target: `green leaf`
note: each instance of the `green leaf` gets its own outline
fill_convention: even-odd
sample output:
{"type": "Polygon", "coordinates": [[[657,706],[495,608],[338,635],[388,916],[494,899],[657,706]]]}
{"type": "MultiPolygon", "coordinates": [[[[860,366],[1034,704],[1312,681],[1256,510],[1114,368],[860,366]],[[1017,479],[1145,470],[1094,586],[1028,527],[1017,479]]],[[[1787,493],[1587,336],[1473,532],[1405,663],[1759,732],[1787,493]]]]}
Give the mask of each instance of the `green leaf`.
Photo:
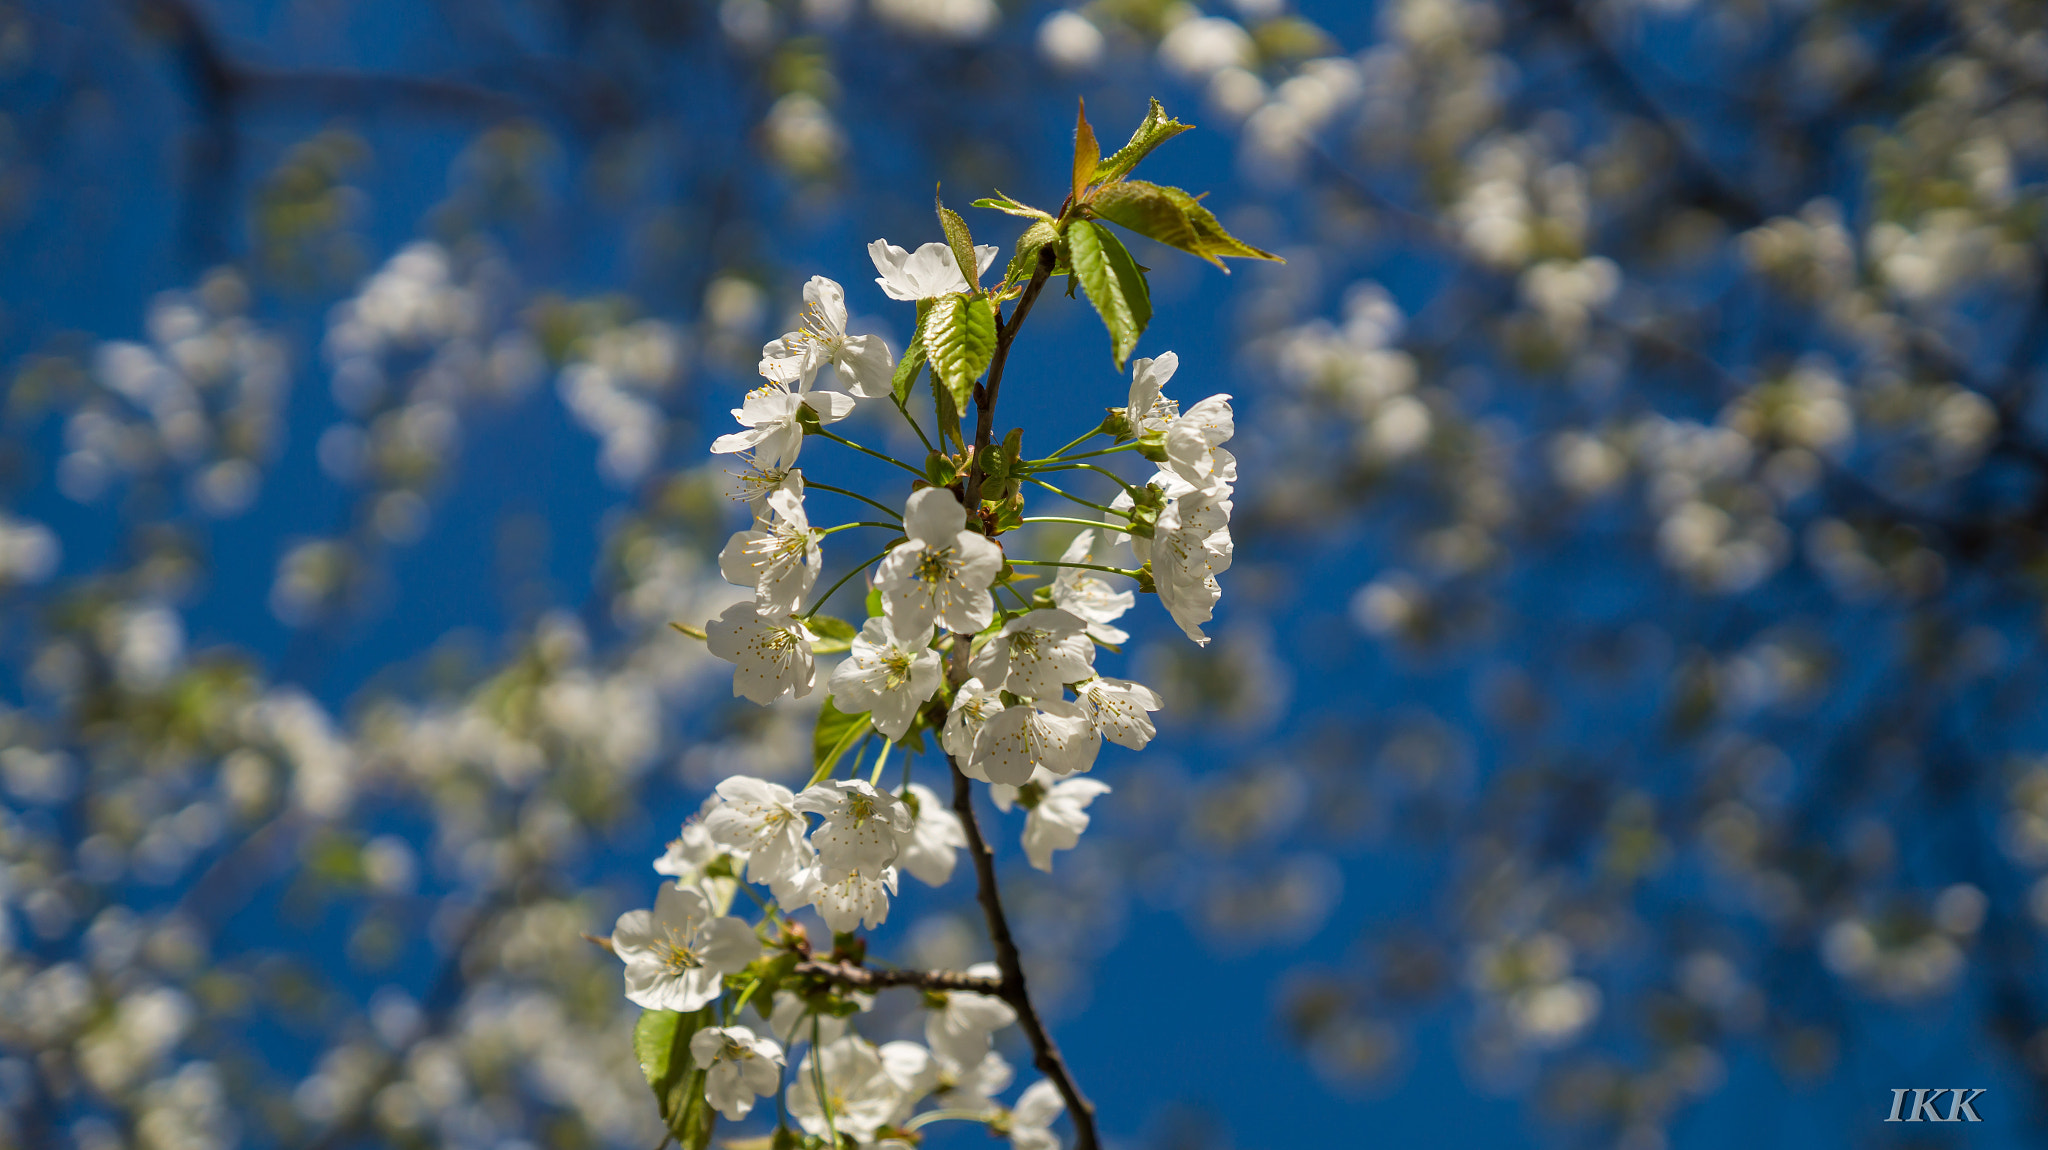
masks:
{"type": "Polygon", "coordinates": [[[1094,172],[1101,162],[1101,153],[1095,134],[1085,115],[1085,100],[1081,100],[1077,116],[1071,192],[1073,200],[1078,203],[1083,199],[1094,172]]]}
{"type": "Polygon", "coordinates": [[[1159,186],[1144,181],[1132,180],[1109,185],[1098,190],[1088,206],[1095,215],[1160,243],[1182,250],[1200,254],[1201,237],[1180,205],[1159,186]]]}
{"type": "Polygon", "coordinates": [[[1228,233],[1213,214],[1203,207],[1196,197],[1179,188],[1150,184],[1166,195],[1183,211],[1198,237],[1197,247],[1186,249],[1228,272],[1220,257],[1255,258],[1285,263],[1281,257],[1245,243],[1228,233]]]}
{"type": "Polygon", "coordinates": [[[926,361],[923,339],[927,315],[930,309],[930,300],[918,300],[916,307],[916,321],[910,342],[896,366],[892,382],[892,388],[895,401],[899,408],[904,407],[920,373],[926,361]]]}
{"type": "Polygon", "coordinates": [[[972,202],[972,206],[1000,211],[1016,216],[1049,222],[1054,218],[1051,214],[1039,209],[1031,207],[1009,197],[998,189],[996,196],[978,199],[972,202]]]}
{"type": "Polygon", "coordinates": [[[1160,102],[1156,98],[1151,101],[1148,113],[1128,143],[1096,167],[1089,183],[1104,184],[1119,180],[1126,175],[1155,148],[1165,141],[1194,127],[1167,117],[1160,102]]]}
{"type": "Polygon", "coordinates": [[[974,252],[974,244],[966,222],[959,214],[946,207],[935,193],[935,206],[947,242],[954,255],[963,277],[970,285],[970,294],[979,294],[978,262],[974,252]]]}
{"type": "Polygon", "coordinates": [[[1002,282],[1006,285],[1026,282],[1034,271],[1040,250],[1046,243],[1056,243],[1059,237],[1057,230],[1050,221],[1042,220],[1027,228],[1018,238],[1012,258],[1008,265],[1002,282]]]}
{"type": "Polygon", "coordinates": [[[1081,287],[1100,315],[1112,339],[1113,359],[1120,373],[1151,317],[1148,287],[1142,273],[1123,245],[1102,225],[1082,219],[1071,224],[1068,231],[1070,259],[1081,287]]]}
{"type": "Polygon", "coordinates": [[[828,696],[822,703],[814,731],[813,744],[814,773],[810,785],[814,785],[830,777],[837,763],[873,726],[869,711],[851,715],[840,711],[828,696]]]}
{"type": "Polygon", "coordinates": [[[870,590],[866,598],[866,608],[869,618],[880,617],[885,614],[882,595],[879,589],[875,588],[870,590]]]}
{"type": "Polygon", "coordinates": [[[706,1072],[696,1068],[689,1054],[689,1042],[697,1031],[715,1021],[710,1008],[686,1014],[664,1010],[644,1010],[634,1030],[634,1050],[644,1077],[655,1093],[664,1124],[685,1150],[703,1150],[708,1147],[717,1116],[704,1097],[706,1072]]]}
{"type": "Polygon", "coordinates": [[[857,628],[850,623],[832,616],[817,615],[804,619],[805,626],[819,638],[812,643],[813,654],[833,653],[848,650],[852,641],[858,634],[857,628]]]}
{"type": "Polygon", "coordinates": [[[963,411],[972,395],[975,382],[987,367],[994,351],[996,335],[993,311],[986,297],[981,295],[953,294],[936,299],[928,316],[924,335],[925,349],[936,382],[941,383],[950,394],[956,411],[963,411]]]}

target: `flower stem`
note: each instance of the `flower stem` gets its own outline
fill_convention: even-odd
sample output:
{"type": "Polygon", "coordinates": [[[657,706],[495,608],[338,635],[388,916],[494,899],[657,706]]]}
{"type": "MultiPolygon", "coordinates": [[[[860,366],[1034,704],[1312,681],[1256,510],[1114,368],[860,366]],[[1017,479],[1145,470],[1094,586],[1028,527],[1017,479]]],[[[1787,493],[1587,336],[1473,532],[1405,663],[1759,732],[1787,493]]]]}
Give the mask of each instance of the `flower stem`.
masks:
{"type": "Polygon", "coordinates": [[[876,458],[893,464],[920,478],[924,478],[924,471],[905,462],[818,427],[812,433],[847,446],[876,458]]]}
{"type": "Polygon", "coordinates": [[[847,572],[825,592],[801,618],[808,619],[815,616],[836,591],[855,575],[863,572],[870,566],[888,555],[890,550],[886,549],[872,556],[847,572]]]}
{"type": "Polygon", "coordinates": [[[821,1026],[819,1015],[812,1013],[810,1060],[813,1072],[813,1087],[830,1136],[830,1145],[836,1148],[840,1145],[823,1070],[823,1052],[820,1040],[821,1026]]]}
{"type": "Polygon", "coordinates": [[[1026,565],[1084,569],[1116,574],[1137,579],[1138,572],[1123,568],[1093,564],[1058,561],[1009,560],[1012,565],[1026,565]]]}
{"type": "Polygon", "coordinates": [[[871,786],[879,787],[882,775],[894,744],[884,738],[869,781],[871,786]]]}
{"type": "Polygon", "coordinates": [[[890,523],[867,521],[857,521],[819,530],[818,534],[822,536],[846,529],[860,527],[876,527],[898,532],[902,530],[901,523],[890,523]]]}
{"type": "Polygon", "coordinates": [[[1116,482],[1135,498],[1138,489],[1114,472],[1096,465],[1085,463],[1063,463],[1038,470],[1052,471],[1071,470],[1090,470],[1106,476],[1116,482]]]}
{"type": "Polygon", "coordinates": [[[901,517],[899,512],[873,499],[853,491],[822,483],[811,481],[807,476],[804,482],[806,490],[820,490],[835,493],[861,501],[900,521],[901,517]]]}
{"type": "Polygon", "coordinates": [[[1135,441],[1102,449],[1079,453],[1069,456],[1064,454],[1065,449],[1049,458],[1046,462],[1063,462],[1134,450],[1139,445],[1135,441]]]}
{"type": "Polygon", "coordinates": [[[975,1121],[987,1124],[990,1113],[958,1109],[941,1109],[924,1112],[909,1120],[902,1128],[907,1131],[913,1131],[935,1122],[947,1120],[975,1121]]]}
{"type": "Polygon", "coordinates": [[[931,443],[916,419],[908,410],[906,404],[898,404],[898,409],[912,428],[927,451],[933,450],[931,443]]]}
{"type": "Polygon", "coordinates": [[[1047,462],[1061,458],[1065,452],[1085,442],[1101,432],[1100,426],[1091,429],[1054,452],[1046,461],[1047,462]]]}
{"type": "Polygon", "coordinates": [[[1078,504],[1106,513],[1130,518],[1129,514],[1107,505],[1099,504],[1073,495],[1032,475],[1026,475],[1024,479],[1078,504]]]}
{"type": "Polygon", "coordinates": [[[1073,524],[1122,532],[1125,528],[1116,524],[1106,523],[1075,518],[1056,516],[1023,517],[1020,522],[1028,524],[1035,523],[1060,523],[1073,524]]]}

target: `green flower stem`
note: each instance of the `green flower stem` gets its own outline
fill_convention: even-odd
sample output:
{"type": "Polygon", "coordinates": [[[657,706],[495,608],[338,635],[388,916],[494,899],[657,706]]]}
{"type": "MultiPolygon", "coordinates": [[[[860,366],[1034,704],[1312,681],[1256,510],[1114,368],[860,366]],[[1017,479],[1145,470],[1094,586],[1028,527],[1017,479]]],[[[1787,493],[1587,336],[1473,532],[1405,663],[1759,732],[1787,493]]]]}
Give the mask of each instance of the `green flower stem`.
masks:
{"type": "Polygon", "coordinates": [[[1084,463],[1063,463],[1042,469],[1048,471],[1081,470],[1093,471],[1108,477],[1116,482],[1135,498],[1138,489],[1114,472],[1096,465],[1084,463]]]}
{"type": "Polygon", "coordinates": [[[1127,519],[1131,518],[1129,513],[1075,496],[1067,492],[1033,476],[1028,475],[1023,478],[1073,502],[1109,514],[1118,515],[1127,519]]]}
{"type": "Polygon", "coordinates": [[[1116,574],[1136,579],[1139,575],[1138,571],[1103,565],[1056,561],[1009,560],[1013,566],[1024,565],[1084,569],[1116,574]]]}
{"type": "Polygon", "coordinates": [[[821,536],[856,527],[875,527],[898,532],[902,530],[901,523],[891,523],[867,521],[858,521],[817,530],[817,534],[821,536]]]}
{"type": "Polygon", "coordinates": [[[829,588],[800,619],[811,619],[839,589],[855,575],[864,572],[870,566],[878,562],[888,554],[890,550],[886,549],[877,553],[850,570],[829,588]]]}
{"type": "Polygon", "coordinates": [[[727,1022],[739,1015],[749,1000],[762,983],[761,978],[756,978],[748,984],[746,988],[732,1006],[731,1013],[727,1015],[727,1022]]]}
{"type": "Polygon", "coordinates": [[[1019,521],[1026,524],[1037,523],[1060,523],[1080,525],[1090,527],[1107,529],[1113,531],[1124,532],[1125,528],[1116,524],[1058,516],[1036,516],[1023,518],[1019,521]]]}
{"type": "Polygon", "coordinates": [[[933,450],[931,443],[916,419],[907,409],[907,404],[898,404],[898,409],[909,424],[928,452],[933,450]]]}
{"type": "Polygon", "coordinates": [[[823,1061],[820,1037],[821,1028],[819,1015],[812,1013],[810,1061],[812,1065],[814,1090],[830,1136],[830,1146],[837,1148],[840,1144],[822,1065],[823,1061]]]}
{"type": "Polygon", "coordinates": [[[1070,456],[1063,453],[1068,449],[1063,448],[1061,452],[1049,458],[1046,462],[1061,462],[1129,451],[1136,449],[1139,445],[1134,441],[1102,449],[1079,453],[1070,456]]]}
{"type": "Polygon", "coordinates": [[[925,1112],[909,1120],[902,1128],[907,1131],[913,1131],[935,1122],[949,1120],[976,1121],[986,1124],[990,1117],[990,1113],[956,1109],[942,1109],[925,1112]]]}
{"type": "Polygon", "coordinates": [[[873,499],[853,491],[811,480],[805,476],[804,483],[806,491],[821,490],[849,497],[865,503],[900,521],[901,517],[899,512],[873,499]]]}
{"type": "Polygon", "coordinates": [[[899,467],[920,478],[924,478],[925,473],[922,469],[828,431],[821,426],[811,431],[813,433],[899,467]]]}
{"type": "Polygon", "coordinates": [[[1091,429],[1054,452],[1045,462],[1049,462],[1060,458],[1068,451],[1101,433],[1100,426],[1091,429]]]}
{"type": "Polygon", "coordinates": [[[881,750],[878,756],[869,780],[871,786],[879,787],[881,778],[891,750],[895,745],[884,737],[881,750]]]}

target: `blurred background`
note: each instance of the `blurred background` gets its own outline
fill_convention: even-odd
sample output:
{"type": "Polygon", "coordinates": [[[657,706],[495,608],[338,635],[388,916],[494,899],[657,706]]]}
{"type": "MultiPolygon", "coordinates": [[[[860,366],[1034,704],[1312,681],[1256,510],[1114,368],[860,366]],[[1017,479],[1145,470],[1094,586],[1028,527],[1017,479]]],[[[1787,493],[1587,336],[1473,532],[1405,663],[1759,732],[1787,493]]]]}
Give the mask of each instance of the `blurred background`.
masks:
{"type": "MultiPolygon", "coordinates": [[[[935,241],[929,189],[1058,204],[1078,95],[1113,144],[1155,97],[1201,129],[1162,148],[1145,174],[1199,191],[1236,233],[1289,259],[1223,274],[1135,239],[1160,312],[1138,353],[1179,352],[1176,396],[1235,395],[1238,553],[1207,651],[1142,603],[1123,667],[1169,698],[1151,750],[1104,750],[1094,827],[1047,877],[1022,867],[1015,815],[993,828],[1037,988],[1115,1146],[1183,1150],[1323,1145],[2033,1147],[2048,1120],[2048,742],[2042,641],[2048,581],[2047,27],[2028,0],[1103,0],[1068,8],[1004,0],[8,0],[0,26],[0,1147],[651,1148],[659,1134],[615,960],[577,937],[652,899],[661,845],[726,774],[802,777],[818,695],[764,710],[730,698],[730,669],[665,624],[705,621],[734,597],[712,559],[742,515],[708,446],[815,273],[845,282],[857,323],[901,349],[911,318],[871,284],[865,243],[935,241]],[[1985,1087],[1979,1126],[1885,1125],[1894,1087],[1985,1087]]],[[[1086,306],[1049,295],[1013,360],[1003,417],[1064,441],[1126,395],[1086,306]]],[[[985,957],[967,883],[906,889],[876,947],[899,962],[955,967],[985,957]]],[[[1018,221],[971,211],[978,240],[1010,246],[1018,221]]],[[[886,995],[870,1035],[916,1027],[886,995]]]]}

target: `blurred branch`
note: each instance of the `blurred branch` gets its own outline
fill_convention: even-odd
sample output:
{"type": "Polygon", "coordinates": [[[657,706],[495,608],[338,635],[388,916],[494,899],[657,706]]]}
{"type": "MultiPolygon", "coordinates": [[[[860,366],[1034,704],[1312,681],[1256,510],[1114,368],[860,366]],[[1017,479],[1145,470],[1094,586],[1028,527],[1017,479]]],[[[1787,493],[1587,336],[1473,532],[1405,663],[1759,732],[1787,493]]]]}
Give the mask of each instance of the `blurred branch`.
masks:
{"type": "Polygon", "coordinates": [[[969,991],[1004,997],[1002,979],[943,970],[875,970],[852,964],[813,959],[799,963],[795,968],[795,974],[819,977],[856,989],[880,989],[892,987],[913,987],[927,990],[950,991],[969,991]]]}

